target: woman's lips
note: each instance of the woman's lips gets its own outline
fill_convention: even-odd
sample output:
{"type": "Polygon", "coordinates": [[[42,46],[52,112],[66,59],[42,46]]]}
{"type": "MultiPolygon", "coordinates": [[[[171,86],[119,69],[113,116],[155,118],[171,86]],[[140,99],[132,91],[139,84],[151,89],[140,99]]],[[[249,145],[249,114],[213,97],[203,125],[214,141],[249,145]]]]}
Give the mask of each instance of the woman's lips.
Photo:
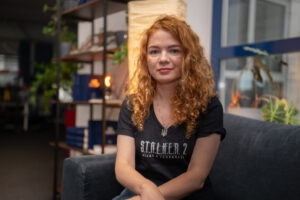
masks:
{"type": "Polygon", "coordinates": [[[162,73],[164,73],[168,72],[172,70],[171,68],[160,68],[158,71],[162,73]]]}

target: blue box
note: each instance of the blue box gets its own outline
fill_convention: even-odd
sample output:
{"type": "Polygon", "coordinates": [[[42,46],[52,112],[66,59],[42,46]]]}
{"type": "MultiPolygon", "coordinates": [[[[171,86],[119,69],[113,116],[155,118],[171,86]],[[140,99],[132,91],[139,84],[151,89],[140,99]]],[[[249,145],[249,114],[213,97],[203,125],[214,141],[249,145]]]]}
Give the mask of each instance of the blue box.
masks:
{"type": "MultiPolygon", "coordinates": [[[[93,146],[96,144],[102,144],[102,121],[100,120],[90,120],[89,123],[89,132],[88,147],[89,149],[93,149],[93,146]]],[[[113,130],[115,133],[117,129],[117,121],[106,121],[106,130],[113,130]]],[[[117,136],[116,134],[106,134],[106,144],[116,144],[116,140],[117,136]]]]}
{"type": "Polygon", "coordinates": [[[74,74],[73,77],[73,101],[87,101],[91,99],[100,99],[103,97],[102,92],[101,86],[97,87],[98,88],[90,87],[89,86],[90,82],[92,79],[96,79],[100,82],[98,83],[102,83],[103,79],[103,76],[101,75],[94,75],[78,74],[74,74]]]}

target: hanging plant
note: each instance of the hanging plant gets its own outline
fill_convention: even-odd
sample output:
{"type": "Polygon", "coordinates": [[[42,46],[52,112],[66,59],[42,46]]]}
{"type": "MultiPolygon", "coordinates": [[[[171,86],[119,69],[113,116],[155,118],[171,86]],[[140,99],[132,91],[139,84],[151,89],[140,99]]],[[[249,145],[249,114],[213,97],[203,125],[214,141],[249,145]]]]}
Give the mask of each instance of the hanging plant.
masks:
{"type": "MultiPolygon", "coordinates": [[[[61,41],[66,42],[68,42],[74,45],[76,45],[76,34],[70,30],[69,26],[67,24],[63,19],[61,22],[61,41]]],[[[56,36],[57,32],[57,17],[55,16],[56,17],[51,18],[47,25],[43,26],[42,33],[46,35],[52,36],[52,37],[56,36]]],[[[55,13],[56,13],[57,9],[56,5],[52,7],[46,4],[45,4],[43,8],[43,12],[47,12],[49,11],[55,13]]]]}

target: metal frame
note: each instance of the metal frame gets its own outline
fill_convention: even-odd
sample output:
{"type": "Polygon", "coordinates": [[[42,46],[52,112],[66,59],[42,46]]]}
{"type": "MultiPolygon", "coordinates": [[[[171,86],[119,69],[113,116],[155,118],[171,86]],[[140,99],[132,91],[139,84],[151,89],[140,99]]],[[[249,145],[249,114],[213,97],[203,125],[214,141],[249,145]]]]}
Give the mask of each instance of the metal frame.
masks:
{"type": "Polygon", "coordinates": [[[60,64],[61,60],[61,53],[60,49],[61,37],[61,0],[57,0],[57,21],[56,50],[57,59],[56,61],[57,67],[56,82],[57,86],[56,91],[56,126],[55,139],[54,158],[54,169],[53,192],[53,199],[56,200],[58,192],[57,191],[57,181],[58,163],[58,141],[60,133],[59,123],[60,117],[59,118],[60,112],[60,103],[59,98],[60,78],[60,72],[61,68],[60,64]]]}

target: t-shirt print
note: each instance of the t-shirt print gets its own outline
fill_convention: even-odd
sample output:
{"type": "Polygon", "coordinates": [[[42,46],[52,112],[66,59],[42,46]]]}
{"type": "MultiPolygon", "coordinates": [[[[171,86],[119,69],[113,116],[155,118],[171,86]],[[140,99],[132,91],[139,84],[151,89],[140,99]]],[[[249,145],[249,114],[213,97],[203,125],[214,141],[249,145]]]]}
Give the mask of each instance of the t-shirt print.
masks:
{"type": "Polygon", "coordinates": [[[177,142],[173,143],[169,143],[165,142],[165,143],[147,141],[141,140],[140,145],[140,150],[143,158],[144,157],[152,158],[171,159],[184,159],[184,155],[187,155],[187,149],[188,145],[187,143],[183,143],[181,144],[177,142]]]}

